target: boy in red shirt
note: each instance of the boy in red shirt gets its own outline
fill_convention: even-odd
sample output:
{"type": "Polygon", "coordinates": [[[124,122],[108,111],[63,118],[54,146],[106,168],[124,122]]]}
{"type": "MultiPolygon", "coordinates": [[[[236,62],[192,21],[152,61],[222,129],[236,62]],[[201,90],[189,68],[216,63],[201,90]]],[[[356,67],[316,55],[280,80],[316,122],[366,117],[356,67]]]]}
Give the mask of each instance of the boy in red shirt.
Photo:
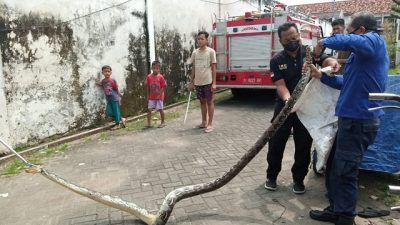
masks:
{"type": "Polygon", "coordinates": [[[166,126],[165,121],[164,113],[163,109],[164,93],[166,86],[166,82],[162,74],[160,74],[160,62],[158,61],[153,61],[152,64],[152,73],[148,75],[145,84],[147,87],[148,106],[147,121],[147,126],[148,128],[152,127],[151,122],[151,116],[152,110],[156,109],[159,110],[161,119],[161,124],[157,127],[161,128],[166,126]]]}

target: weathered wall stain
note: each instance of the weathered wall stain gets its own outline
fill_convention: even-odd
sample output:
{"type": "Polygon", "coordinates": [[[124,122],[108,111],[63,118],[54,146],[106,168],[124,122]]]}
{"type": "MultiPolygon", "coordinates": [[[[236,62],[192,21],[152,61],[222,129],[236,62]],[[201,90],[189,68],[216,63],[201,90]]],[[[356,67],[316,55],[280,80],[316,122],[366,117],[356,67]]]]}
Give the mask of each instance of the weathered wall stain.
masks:
{"type": "MultiPolygon", "coordinates": [[[[42,137],[50,136],[56,133],[65,132],[72,128],[82,127],[82,121],[87,113],[85,109],[82,94],[82,88],[80,84],[79,66],[77,62],[78,57],[74,50],[73,30],[67,24],[63,24],[60,20],[53,17],[47,17],[36,13],[22,14],[14,11],[14,15],[9,15],[9,17],[0,17],[0,40],[1,54],[4,67],[3,73],[5,80],[4,89],[8,110],[12,116],[10,126],[11,134],[23,133],[24,139],[15,142],[38,142],[42,137]],[[66,105],[71,104],[78,103],[82,111],[80,118],[73,118],[72,122],[67,122],[68,126],[61,128],[54,124],[59,121],[52,121],[52,116],[47,116],[51,110],[48,106],[42,107],[42,111],[40,114],[33,108],[40,107],[40,104],[51,104],[52,101],[66,105]],[[69,73],[72,80],[65,79],[61,76],[59,81],[58,79],[51,81],[42,76],[46,68],[37,68],[36,61],[40,60],[45,52],[50,53],[46,56],[57,55],[57,61],[53,61],[53,66],[65,69],[69,73]],[[34,116],[30,113],[38,113],[36,124],[30,121],[34,116]],[[26,72],[22,73],[26,77],[21,77],[15,76],[22,70],[26,72]],[[22,130],[30,131],[30,133],[19,132],[22,130]],[[43,128],[40,132],[36,133],[34,131],[43,128]],[[58,60],[58,66],[54,65],[58,60]],[[39,42],[42,47],[38,47],[39,42]],[[44,111],[43,108],[49,108],[44,111]],[[28,127],[32,125],[36,125],[33,127],[28,127]]],[[[62,107],[61,108],[63,116],[77,116],[62,107]]],[[[1,9],[6,12],[13,11],[4,6],[1,9]]],[[[7,15],[7,13],[2,13],[2,15],[7,15]]]]}

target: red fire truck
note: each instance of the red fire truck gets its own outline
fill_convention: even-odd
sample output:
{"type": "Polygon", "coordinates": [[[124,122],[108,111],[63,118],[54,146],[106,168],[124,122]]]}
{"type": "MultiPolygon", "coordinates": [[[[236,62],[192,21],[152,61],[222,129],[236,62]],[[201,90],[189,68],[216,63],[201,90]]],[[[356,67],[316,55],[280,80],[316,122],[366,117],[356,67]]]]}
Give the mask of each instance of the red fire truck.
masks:
{"type": "Polygon", "coordinates": [[[302,38],[303,45],[316,45],[318,39],[321,35],[321,30],[314,18],[308,18],[308,16],[300,14],[295,15],[293,12],[286,11],[281,4],[278,8],[276,5],[267,12],[248,12],[243,16],[239,16],[227,17],[227,19],[217,19],[213,25],[213,47],[216,51],[217,61],[217,87],[227,88],[231,88],[234,95],[239,93],[243,89],[275,89],[271,79],[272,74],[269,65],[270,60],[274,54],[282,50],[278,35],[277,28],[282,24],[289,21],[297,24],[302,38]]]}

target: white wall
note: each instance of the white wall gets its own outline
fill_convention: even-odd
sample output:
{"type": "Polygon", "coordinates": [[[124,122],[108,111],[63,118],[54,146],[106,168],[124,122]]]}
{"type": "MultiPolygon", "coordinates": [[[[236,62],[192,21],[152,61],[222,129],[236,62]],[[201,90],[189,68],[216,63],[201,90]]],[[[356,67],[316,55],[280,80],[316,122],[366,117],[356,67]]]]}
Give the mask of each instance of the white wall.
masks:
{"type": "MultiPolygon", "coordinates": [[[[4,77],[2,73],[3,69],[2,65],[1,56],[0,57],[0,138],[4,141],[9,142],[9,131],[8,122],[7,107],[4,89],[4,77]]],[[[0,145],[0,154],[3,153],[9,152],[8,148],[7,150],[3,145],[0,145]]]]}
{"type": "MultiPolygon", "coordinates": [[[[134,0],[125,4],[72,21],[68,25],[73,31],[73,53],[77,56],[76,60],[65,61],[59,54],[62,48],[61,42],[49,43],[50,37],[43,35],[35,41],[31,33],[23,37],[18,36],[13,32],[9,33],[8,40],[11,45],[11,53],[20,55],[10,63],[4,62],[0,75],[0,137],[9,141],[11,145],[23,144],[31,140],[39,140],[57,134],[62,134],[69,131],[73,128],[81,128],[91,125],[103,108],[105,103],[103,93],[95,84],[95,80],[99,75],[101,66],[105,64],[111,65],[113,69],[113,75],[122,90],[126,87],[125,79],[127,75],[125,67],[129,64],[128,57],[129,34],[139,35],[142,31],[142,20],[132,15],[132,11],[144,13],[145,7],[144,0],[134,0]],[[31,63],[23,62],[24,57],[28,56],[29,52],[35,52],[35,60],[31,63]],[[27,46],[21,45],[21,39],[27,39],[27,46]],[[73,69],[77,68],[78,73],[73,69]]],[[[190,34],[203,28],[211,32],[212,24],[212,13],[218,14],[218,5],[198,0],[183,1],[179,0],[153,0],[153,7],[155,27],[156,31],[164,26],[175,28],[183,35],[190,39],[190,34]]],[[[11,19],[20,18],[23,14],[38,13],[44,18],[54,17],[64,22],[126,1],[124,0],[90,0],[86,1],[78,0],[0,0],[0,4],[4,4],[7,8],[2,15],[11,19]]],[[[244,14],[244,11],[256,10],[256,6],[241,2],[233,4],[223,5],[222,12],[227,12],[231,15],[244,14]]],[[[230,3],[226,0],[221,3],[230,3]]]]}
{"type": "MultiPolygon", "coordinates": [[[[218,5],[211,3],[199,0],[181,1],[183,0],[171,0],[167,1],[161,0],[153,0],[154,12],[155,13],[154,17],[155,25],[158,26],[165,24],[176,27],[181,33],[189,34],[192,32],[197,32],[197,29],[204,27],[210,32],[212,28],[212,19],[214,18],[214,14],[218,16],[218,5]]],[[[228,5],[222,5],[221,13],[225,16],[225,12],[231,15],[244,15],[244,11],[253,11],[257,10],[255,2],[251,4],[239,1],[234,4],[226,4],[235,1],[223,0],[221,2],[228,5]]],[[[218,2],[217,0],[213,2],[218,2]]]]}

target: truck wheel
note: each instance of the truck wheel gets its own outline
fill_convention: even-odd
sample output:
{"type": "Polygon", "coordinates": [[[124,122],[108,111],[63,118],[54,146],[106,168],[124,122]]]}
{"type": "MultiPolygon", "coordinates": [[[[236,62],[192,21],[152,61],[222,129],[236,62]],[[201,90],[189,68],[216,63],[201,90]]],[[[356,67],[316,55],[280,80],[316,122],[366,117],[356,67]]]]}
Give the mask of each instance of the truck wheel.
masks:
{"type": "Polygon", "coordinates": [[[236,88],[232,88],[231,91],[232,95],[237,98],[243,96],[243,90],[236,88]]]}

